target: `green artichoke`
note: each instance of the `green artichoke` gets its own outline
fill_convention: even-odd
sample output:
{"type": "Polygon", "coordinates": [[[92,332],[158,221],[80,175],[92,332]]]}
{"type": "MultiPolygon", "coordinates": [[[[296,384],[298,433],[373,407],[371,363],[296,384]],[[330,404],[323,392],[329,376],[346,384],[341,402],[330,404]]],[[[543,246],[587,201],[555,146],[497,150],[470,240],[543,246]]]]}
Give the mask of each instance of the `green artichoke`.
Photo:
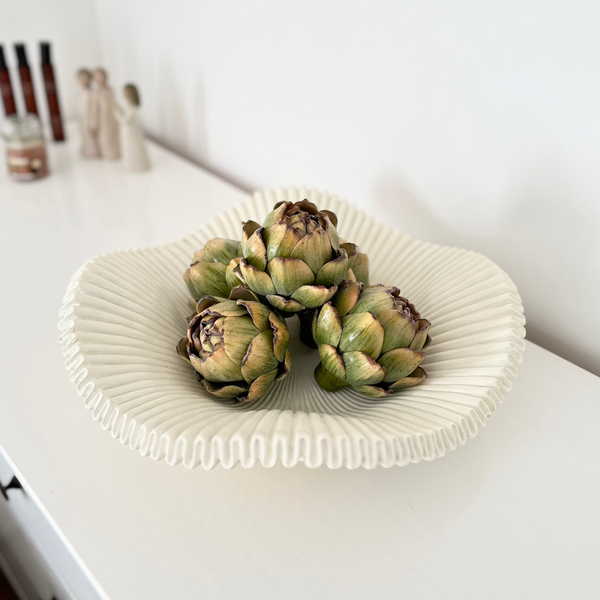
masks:
{"type": "Polygon", "coordinates": [[[228,297],[232,289],[240,284],[239,278],[234,272],[242,256],[240,241],[216,238],[211,240],[199,251],[195,254],[191,266],[184,272],[184,279],[193,298],[197,301],[202,297],[208,295],[220,297],[228,297]]]}
{"type": "MultiPolygon", "coordinates": [[[[279,202],[261,225],[253,221],[243,222],[242,237],[242,259],[234,270],[247,286],[276,309],[288,315],[321,306],[333,296],[349,270],[358,264],[359,275],[363,276],[368,267],[365,254],[357,261],[358,254],[355,244],[341,243],[336,230],[337,218],[335,214],[326,210],[319,211],[314,204],[305,199],[299,203],[279,202]]],[[[352,276],[359,277],[355,271],[352,276]]]]}
{"type": "Polygon", "coordinates": [[[283,379],[289,372],[291,365],[291,355],[288,349],[290,335],[283,319],[265,305],[251,299],[247,291],[238,288],[231,299],[206,295],[198,301],[196,313],[189,319],[187,334],[180,342],[177,349],[180,356],[193,365],[199,379],[209,393],[220,398],[229,399],[236,398],[241,401],[249,402],[264,396],[276,381],[283,379]]]}
{"type": "Polygon", "coordinates": [[[315,370],[315,377],[319,385],[327,391],[333,391],[349,385],[362,394],[373,397],[384,397],[393,391],[418,384],[426,378],[427,374],[419,365],[425,356],[423,351],[432,340],[429,336],[430,322],[422,318],[414,306],[394,287],[372,286],[363,290],[359,282],[345,282],[331,301],[315,312],[313,323],[313,338],[318,345],[321,362],[315,370]]]}

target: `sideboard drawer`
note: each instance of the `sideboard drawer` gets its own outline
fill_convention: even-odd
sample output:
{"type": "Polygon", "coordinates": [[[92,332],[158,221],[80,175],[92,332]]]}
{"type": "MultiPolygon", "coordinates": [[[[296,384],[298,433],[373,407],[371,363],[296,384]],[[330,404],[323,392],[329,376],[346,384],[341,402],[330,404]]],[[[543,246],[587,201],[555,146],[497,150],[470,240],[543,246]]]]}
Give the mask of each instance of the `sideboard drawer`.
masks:
{"type": "MultiPolygon", "coordinates": [[[[7,498],[0,494],[0,567],[5,573],[16,593],[24,600],[98,600],[102,597],[83,571],[52,525],[33,501],[23,489],[13,488],[5,491],[7,498]]],[[[14,474],[4,455],[0,451],[0,483],[5,487],[12,479],[14,474]]]]}

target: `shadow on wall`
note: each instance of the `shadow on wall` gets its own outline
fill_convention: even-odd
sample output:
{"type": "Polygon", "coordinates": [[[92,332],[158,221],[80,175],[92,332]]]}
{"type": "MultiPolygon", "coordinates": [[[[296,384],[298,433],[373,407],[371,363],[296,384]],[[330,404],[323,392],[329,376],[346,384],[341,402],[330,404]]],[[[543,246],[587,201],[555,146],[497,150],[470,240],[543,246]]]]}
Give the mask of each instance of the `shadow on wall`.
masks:
{"type": "Polygon", "coordinates": [[[150,139],[168,148],[180,156],[220,177],[235,186],[250,193],[254,188],[243,182],[230,173],[217,168],[210,162],[210,149],[208,141],[207,114],[204,86],[197,73],[193,88],[194,92],[191,111],[186,107],[183,94],[178,92],[176,78],[173,72],[173,65],[165,63],[160,68],[161,75],[157,80],[161,82],[160,89],[156,89],[156,97],[160,99],[157,110],[158,131],[145,131],[150,139]],[[189,124],[186,119],[190,113],[192,118],[189,124]]]}
{"type": "MultiPolygon", "coordinates": [[[[391,226],[416,238],[443,244],[472,249],[488,256],[509,274],[517,286],[522,297],[527,320],[527,338],[566,359],[600,376],[600,348],[594,356],[595,348],[583,348],[578,345],[578,337],[581,331],[587,331],[587,339],[600,339],[600,327],[593,298],[577,298],[577,303],[567,301],[560,291],[575,288],[579,277],[586,273],[600,281],[600,258],[599,247],[586,247],[582,239],[594,239],[592,230],[597,218],[581,207],[572,205],[571,200],[577,196],[564,172],[559,168],[550,168],[547,164],[539,173],[530,171],[516,181],[513,190],[505,199],[502,211],[492,231],[477,235],[454,227],[435,215],[404,181],[390,178],[375,187],[373,195],[378,219],[385,218],[391,226]],[[571,268],[578,263],[578,269],[571,268]]],[[[600,238],[600,232],[596,231],[595,240],[600,238]]]]}
{"type": "MultiPolygon", "coordinates": [[[[176,79],[172,71],[173,67],[165,62],[160,68],[161,94],[158,108],[159,112],[158,119],[159,129],[156,133],[161,142],[180,155],[190,159],[189,149],[192,141],[196,136],[203,138],[206,132],[193,132],[186,120],[186,113],[182,95],[178,91],[176,79]]],[[[198,111],[204,111],[204,105],[196,107],[198,111]]]]}

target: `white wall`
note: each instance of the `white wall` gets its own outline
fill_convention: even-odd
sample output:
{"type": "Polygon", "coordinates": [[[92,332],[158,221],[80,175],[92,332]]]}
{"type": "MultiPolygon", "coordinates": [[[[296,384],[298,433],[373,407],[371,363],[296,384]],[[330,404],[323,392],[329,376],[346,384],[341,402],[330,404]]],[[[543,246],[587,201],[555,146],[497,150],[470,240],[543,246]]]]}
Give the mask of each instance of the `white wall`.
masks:
{"type": "Polygon", "coordinates": [[[39,41],[48,41],[52,42],[52,58],[59,91],[59,101],[66,118],[75,118],[75,102],[77,91],[75,79],[75,71],[82,66],[95,66],[101,62],[101,56],[97,25],[93,0],[0,0],[0,42],[4,47],[5,58],[12,68],[11,77],[18,108],[24,111],[20,82],[16,68],[17,62],[12,44],[22,42],[26,44],[29,63],[34,78],[37,106],[43,120],[47,122],[47,104],[40,71],[40,56],[39,41]]]}
{"type": "Polygon", "coordinates": [[[294,3],[277,0],[230,1],[160,0],[148,4],[143,0],[98,0],[97,5],[103,53],[117,83],[132,79],[141,85],[146,126],[152,134],[176,150],[250,188],[301,182],[338,192],[396,227],[417,237],[479,250],[498,262],[515,279],[525,302],[530,338],[600,375],[600,34],[600,4],[594,0],[412,1],[306,0],[294,3]]]}

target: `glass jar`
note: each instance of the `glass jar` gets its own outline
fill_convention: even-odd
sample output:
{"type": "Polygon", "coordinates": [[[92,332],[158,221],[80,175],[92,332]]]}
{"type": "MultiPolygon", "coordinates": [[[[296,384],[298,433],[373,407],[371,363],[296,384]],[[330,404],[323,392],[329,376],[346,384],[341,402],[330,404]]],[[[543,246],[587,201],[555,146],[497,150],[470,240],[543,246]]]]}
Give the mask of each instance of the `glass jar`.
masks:
{"type": "Polygon", "coordinates": [[[2,128],[2,133],[6,143],[7,162],[9,176],[16,181],[30,181],[42,178],[49,174],[48,164],[44,140],[40,123],[36,115],[28,114],[24,116],[12,115],[7,117],[2,128]]]}

